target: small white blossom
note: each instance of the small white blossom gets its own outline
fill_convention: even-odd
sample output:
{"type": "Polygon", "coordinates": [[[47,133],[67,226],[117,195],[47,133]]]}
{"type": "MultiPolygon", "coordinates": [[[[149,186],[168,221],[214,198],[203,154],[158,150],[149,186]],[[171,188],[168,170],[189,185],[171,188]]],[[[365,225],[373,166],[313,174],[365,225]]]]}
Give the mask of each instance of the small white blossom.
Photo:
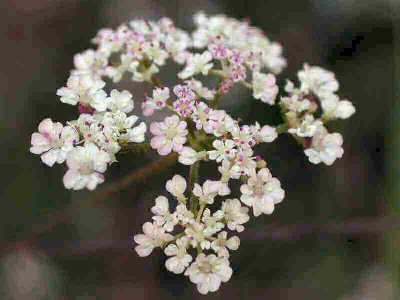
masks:
{"type": "Polygon", "coordinates": [[[211,236],[212,235],[222,230],[225,226],[223,222],[223,218],[224,216],[223,211],[219,210],[212,214],[210,210],[206,208],[203,213],[202,220],[205,226],[205,228],[204,232],[211,236]]]}
{"type": "Polygon", "coordinates": [[[327,165],[332,165],[335,160],[342,157],[344,153],[342,146],[343,142],[343,138],[339,133],[335,133],[329,134],[326,129],[321,125],[315,134],[312,139],[311,148],[305,149],[304,152],[309,159],[310,162],[314,164],[318,164],[322,162],[327,165]]]}
{"type": "Polygon", "coordinates": [[[237,250],[239,247],[240,243],[240,239],[236,236],[230,237],[232,238],[227,239],[227,231],[223,231],[218,234],[218,238],[211,243],[211,248],[217,253],[219,257],[222,257],[229,258],[229,253],[228,249],[231,250],[237,250]]]}
{"type": "Polygon", "coordinates": [[[186,181],[182,176],[178,175],[175,175],[172,179],[167,181],[166,186],[167,191],[173,195],[175,197],[176,197],[179,202],[184,202],[186,201],[186,197],[184,195],[185,189],[186,191],[187,185],[186,181]]]}
{"type": "Polygon", "coordinates": [[[171,241],[173,238],[172,234],[165,233],[163,228],[149,222],[146,222],[142,228],[144,234],[139,234],[134,236],[134,241],[139,245],[135,247],[135,250],[140,257],[144,257],[150,255],[154,248],[160,247],[164,245],[164,243],[171,241]]]}
{"type": "Polygon", "coordinates": [[[322,68],[317,66],[309,66],[308,64],[304,64],[304,69],[298,72],[298,77],[301,83],[301,90],[309,91],[314,93],[318,96],[321,97],[327,94],[331,94],[336,92],[339,88],[339,84],[335,77],[334,73],[333,73],[322,68]]]}
{"type": "Polygon", "coordinates": [[[220,187],[220,183],[217,181],[214,181],[208,180],[204,182],[202,188],[199,184],[195,183],[194,185],[193,194],[194,195],[199,198],[199,202],[201,203],[212,204],[214,203],[214,199],[217,195],[220,187]]]}
{"type": "Polygon", "coordinates": [[[145,138],[145,135],[147,128],[146,124],[143,122],[141,122],[138,126],[128,129],[126,134],[127,134],[129,141],[135,143],[140,143],[144,142],[145,138]]]}
{"type": "Polygon", "coordinates": [[[41,122],[38,127],[38,132],[33,133],[31,139],[32,148],[30,148],[30,152],[36,154],[41,154],[41,160],[47,165],[51,167],[55,162],[62,163],[65,161],[67,154],[79,140],[78,133],[72,127],[68,126],[63,127],[62,123],[53,123],[49,117],[41,122]]]}
{"type": "Polygon", "coordinates": [[[202,85],[201,81],[195,80],[196,79],[186,80],[185,82],[189,88],[199,95],[199,97],[208,100],[213,100],[215,96],[216,92],[207,88],[202,85]]]}
{"type": "Polygon", "coordinates": [[[199,156],[197,152],[193,149],[189,147],[183,147],[182,151],[180,153],[179,151],[179,156],[178,161],[183,164],[186,165],[191,165],[195,163],[199,158],[199,156]]]}
{"type": "Polygon", "coordinates": [[[249,209],[246,207],[241,205],[240,201],[237,199],[228,199],[222,203],[221,209],[223,213],[224,218],[227,223],[227,227],[231,230],[235,230],[239,232],[243,232],[244,228],[243,224],[248,222],[250,218],[248,214],[249,209]]]}
{"type": "Polygon", "coordinates": [[[97,185],[104,182],[104,178],[103,174],[107,168],[107,165],[110,161],[110,157],[108,153],[99,149],[96,145],[89,143],[84,146],[74,147],[67,155],[66,163],[69,169],[64,176],[63,181],[66,188],[69,189],[79,190],[85,188],[85,187],[91,190],[95,189],[97,185]]]}
{"type": "Polygon", "coordinates": [[[333,94],[323,98],[321,101],[321,105],[324,113],[324,117],[329,119],[333,119],[337,118],[342,119],[346,119],[353,115],[354,114],[356,110],[354,106],[350,101],[346,100],[340,100],[338,96],[333,94]]]}
{"type": "Polygon", "coordinates": [[[207,239],[213,234],[205,230],[205,228],[204,224],[195,222],[196,223],[191,224],[191,226],[186,228],[185,232],[188,237],[189,241],[190,244],[194,247],[200,246],[201,249],[210,249],[211,244],[209,240],[207,239]]]}
{"type": "Polygon", "coordinates": [[[272,105],[275,103],[275,99],[279,91],[278,87],[276,84],[276,79],[274,75],[270,74],[266,75],[266,74],[256,72],[253,75],[253,79],[252,83],[253,89],[253,96],[255,99],[259,99],[263,102],[272,105]]]}
{"type": "Polygon", "coordinates": [[[313,116],[311,115],[306,115],[298,128],[290,128],[288,131],[289,133],[294,134],[300,137],[312,137],[320,126],[322,126],[323,122],[319,120],[315,120],[313,116]]]}
{"type": "Polygon", "coordinates": [[[189,265],[193,260],[192,256],[187,253],[188,240],[187,237],[182,237],[176,241],[176,244],[172,244],[168,245],[164,251],[166,255],[171,257],[166,260],[165,265],[168,270],[176,274],[181,274],[189,265]]]}
{"type": "Polygon", "coordinates": [[[158,226],[162,226],[167,232],[169,232],[173,231],[174,227],[177,223],[176,217],[175,219],[173,215],[173,214],[170,213],[168,200],[166,197],[162,196],[158,196],[155,200],[156,204],[151,209],[151,210],[154,215],[152,218],[158,226]]]}
{"type": "Polygon", "coordinates": [[[212,61],[212,54],[208,51],[206,51],[201,54],[197,53],[196,53],[189,57],[187,61],[186,66],[178,75],[181,79],[186,79],[192,76],[200,73],[204,75],[207,75],[209,71],[213,66],[213,63],[209,63],[212,61]]]}
{"type": "Polygon", "coordinates": [[[258,143],[262,142],[269,143],[273,142],[278,136],[278,133],[277,133],[275,128],[271,126],[267,125],[266,125],[261,128],[259,123],[257,122],[256,121],[255,125],[250,126],[251,132],[256,142],[258,143]]]}
{"type": "Polygon", "coordinates": [[[163,156],[168,154],[172,151],[179,152],[183,149],[183,145],[186,141],[186,135],[188,134],[187,125],[186,121],[180,121],[178,115],[173,115],[173,116],[165,118],[164,122],[153,122],[150,126],[150,131],[154,136],[150,142],[152,148],[157,150],[158,154],[163,156]]]}
{"type": "Polygon", "coordinates": [[[152,94],[152,98],[148,97],[147,96],[145,100],[142,104],[142,108],[144,116],[149,116],[153,114],[155,110],[160,110],[164,108],[170,96],[170,91],[168,87],[164,87],[160,88],[157,88],[153,90],[152,94]]]}
{"type": "Polygon", "coordinates": [[[239,166],[235,164],[232,165],[229,160],[223,160],[221,166],[218,167],[218,169],[222,176],[221,178],[221,182],[226,183],[231,179],[239,179],[241,175],[240,170],[240,166],[239,166]]]}
{"type": "Polygon", "coordinates": [[[134,107],[134,103],[132,98],[132,94],[128,91],[125,90],[121,92],[115,89],[113,89],[110,94],[110,98],[108,98],[108,101],[107,105],[108,109],[114,112],[119,110],[125,113],[128,113],[132,111],[134,107]]]}
{"type": "Polygon", "coordinates": [[[200,253],[197,257],[194,263],[191,264],[185,272],[185,275],[188,276],[193,283],[197,284],[197,290],[202,294],[206,294],[209,292],[214,292],[218,290],[222,282],[227,282],[231,277],[233,272],[229,264],[229,260],[225,258],[219,257],[212,254],[207,256],[203,253],[200,253]]]}
{"type": "Polygon", "coordinates": [[[61,97],[61,102],[66,103],[71,105],[75,105],[79,103],[83,106],[90,106],[99,111],[105,111],[107,108],[107,102],[106,93],[102,89],[105,85],[104,81],[98,79],[94,79],[87,75],[77,76],[72,74],[67,81],[67,86],[61,88],[57,91],[57,95],[61,97]]]}
{"type": "Polygon", "coordinates": [[[225,159],[234,157],[237,151],[237,150],[233,148],[235,147],[235,143],[231,140],[227,139],[229,140],[224,141],[220,140],[215,140],[213,143],[213,147],[217,150],[212,150],[207,152],[211,160],[216,160],[216,162],[220,162],[225,159]]]}
{"type": "Polygon", "coordinates": [[[176,210],[174,213],[174,217],[180,222],[184,225],[188,224],[192,224],[195,223],[194,216],[194,214],[189,210],[187,208],[185,204],[179,204],[178,206],[177,204],[176,210]]]}
{"type": "Polygon", "coordinates": [[[262,214],[271,214],[274,210],[274,205],[280,203],[283,199],[285,195],[284,191],[281,187],[279,180],[273,177],[270,172],[267,168],[262,168],[257,174],[254,172],[251,174],[246,184],[241,186],[240,190],[242,194],[240,200],[245,204],[253,208],[253,212],[256,217],[262,214]]]}

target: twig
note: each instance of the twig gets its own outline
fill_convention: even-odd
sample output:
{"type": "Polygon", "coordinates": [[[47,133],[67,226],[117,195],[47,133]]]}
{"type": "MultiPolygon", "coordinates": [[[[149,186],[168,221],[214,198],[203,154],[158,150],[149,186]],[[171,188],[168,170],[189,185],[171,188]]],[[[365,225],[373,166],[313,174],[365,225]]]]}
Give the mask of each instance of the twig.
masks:
{"type": "Polygon", "coordinates": [[[333,221],[322,224],[296,224],[284,225],[272,224],[256,230],[249,230],[241,235],[243,239],[256,241],[261,240],[276,240],[289,241],[298,240],[308,235],[322,234],[339,235],[352,236],[357,235],[386,233],[391,230],[400,230],[400,215],[391,215],[372,218],[359,218],[346,221],[333,221]]]}
{"type": "MultiPolygon", "coordinates": [[[[349,237],[370,234],[376,234],[387,233],[393,230],[400,230],[400,215],[393,215],[374,218],[361,218],[340,222],[330,222],[318,225],[316,224],[294,224],[282,225],[278,224],[265,226],[264,228],[250,229],[239,235],[242,241],[257,241],[272,240],[289,241],[298,240],[309,235],[336,235],[349,237]]],[[[53,246],[48,243],[42,245],[42,249],[47,255],[54,256],[85,255],[89,255],[96,251],[119,250],[126,252],[131,246],[131,241],[123,240],[99,241],[94,240],[90,241],[82,241],[65,243],[65,241],[52,241],[53,246]]]]}
{"type": "Polygon", "coordinates": [[[9,245],[1,246],[2,249],[9,247],[17,247],[32,243],[40,235],[50,230],[54,227],[67,221],[69,216],[73,214],[77,209],[103,199],[117,192],[125,189],[133,183],[136,183],[144,180],[148,177],[167,167],[175,162],[177,157],[176,153],[173,153],[157,161],[151,163],[137,170],[135,170],[123,178],[115,182],[96,192],[92,192],[90,196],[83,200],[79,200],[79,208],[72,205],[65,209],[49,216],[46,221],[46,223],[38,224],[33,225],[30,231],[22,241],[9,245]]]}

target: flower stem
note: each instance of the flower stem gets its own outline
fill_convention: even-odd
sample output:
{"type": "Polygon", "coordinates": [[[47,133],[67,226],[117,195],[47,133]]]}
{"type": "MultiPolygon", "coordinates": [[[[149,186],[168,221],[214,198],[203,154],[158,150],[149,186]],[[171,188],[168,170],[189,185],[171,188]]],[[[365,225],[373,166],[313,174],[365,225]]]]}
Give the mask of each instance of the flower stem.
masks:
{"type": "Polygon", "coordinates": [[[197,197],[194,196],[192,192],[195,183],[198,179],[198,175],[200,164],[199,160],[190,167],[189,184],[189,191],[191,192],[190,201],[190,209],[195,216],[198,210],[198,201],[197,197]]]}
{"type": "Polygon", "coordinates": [[[203,213],[206,206],[206,203],[201,203],[200,208],[200,209],[197,215],[196,222],[199,223],[201,219],[203,213]]]}
{"type": "Polygon", "coordinates": [[[121,150],[118,152],[122,154],[130,152],[144,152],[149,150],[150,148],[151,150],[150,144],[124,144],[123,146],[122,144],[121,150]]]}

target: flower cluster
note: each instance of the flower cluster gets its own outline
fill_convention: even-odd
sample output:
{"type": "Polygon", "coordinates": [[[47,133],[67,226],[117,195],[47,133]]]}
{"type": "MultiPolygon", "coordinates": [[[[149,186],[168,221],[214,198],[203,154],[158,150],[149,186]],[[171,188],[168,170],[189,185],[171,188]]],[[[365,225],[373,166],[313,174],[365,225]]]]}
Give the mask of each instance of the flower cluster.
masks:
{"type": "Polygon", "coordinates": [[[145,139],[146,125],[143,121],[137,125],[138,117],[134,115],[126,116],[134,108],[134,104],[131,93],[127,91],[120,92],[112,89],[109,98],[104,90],[98,88],[94,91],[93,86],[84,85],[89,79],[84,75],[78,77],[72,74],[68,81],[67,86],[60,89],[57,94],[62,94],[61,101],[68,103],[75,99],[74,104],[81,103],[83,108],[90,103],[92,109],[85,108],[84,113],[80,107],[81,114],[78,119],[68,122],[66,126],[58,122],[54,123],[49,117],[39,124],[38,131],[32,135],[30,151],[35,154],[40,154],[43,162],[50,167],[57,163],[66,162],[69,169],[66,173],[63,180],[66,188],[77,190],[85,188],[92,190],[99,184],[104,182],[103,174],[111,163],[116,162],[115,155],[121,148],[132,143],[142,143],[145,139]],[[98,95],[104,95],[101,102],[94,100],[98,95]]]}
{"type": "Polygon", "coordinates": [[[62,102],[77,107],[80,117],[63,125],[48,118],[42,121],[31,139],[31,153],[40,154],[43,162],[48,166],[65,162],[69,168],[64,177],[65,188],[77,190],[85,188],[92,190],[105,180],[103,174],[109,165],[117,161],[116,154],[153,148],[161,157],[175,152],[179,163],[190,167],[188,179],[176,174],[166,184],[166,191],[174,198],[173,203],[164,195],[158,196],[152,209],[152,221],[143,224],[143,233],[135,236],[136,252],[141,256],[147,256],[156,248],[162,248],[167,258],[164,266],[171,272],[188,276],[202,294],[215,291],[231,278],[233,271],[229,263],[230,252],[238,249],[241,240],[234,234],[242,232],[252,213],[255,217],[273,213],[275,206],[284,199],[285,193],[279,180],[272,175],[265,160],[259,154],[258,144],[275,142],[279,134],[291,134],[303,147],[310,162],[330,165],[343,155],[343,139],[339,133],[328,133],[326,125],[329,121],[349,118],[356,110],[349,100],[341,100],[337,94],[339,86],[334,74],[319,67],[306,66],[298,73],[299,87],[288,81],[285,88],[285,94],[280,96],[276,77],[286,65],[281,46],[269,40],[261,30],[241,21],[221,15],[211,16],[199,13],[194,16],[196,27],[192,35],[176,28],[170,19],[164,18],[156,22],[138,19],[114,29],[102,29],[92,41],[97,47],[74,56],[74,67],[65,86],[56,91],[62,102]],[[253,98],[267,104],[265,108],[275,105],[281,109],[284,123],[276,127],[258,122],[248,125],[217,106],[236,84],[249,89],[253,98]],[[157,115],[159,111],[164,111],[163,118],[148,124],[151,135],[147,143],[145,136],[147,125],[132,114],[134,102],[130,91],[106,90],[106,79],[116,82],[120,81],[128,73],[134,82],[147,82],[151,87],[141,101],[143,116],[157,115]],[[177,84],[166,87],[156,75],[168,59],[181,65],[177,84]],[[214,162],[219,177],[199,182],[198,169],[203,161],[214,162]],[[240,194],[234,195],[233,183],[240,184],[240,194]]]}
{"type": "Polygon", "coordinates": [[[305,147],[305,153],[311,163],[318,164],[322,162],[327,165],[331,165],[338,158],[342,158],[344,151],[342,147],[343,139],[340,133],[334,133],[330,134],[324,126],[327,122],[338,119],[346,119],[355,113],[355,108],[351,102],[347,100],[341,100],[336,93],[339,88],[339,84],[334,74],[320,67],[305,64],[304,69],[298,72],[298,78],[300,82],[300,88],[295,88],[295,85],[290,81],[287,82],[285,89],[288,95],[282,98],[280,104],[290,133],[305,147]]]}

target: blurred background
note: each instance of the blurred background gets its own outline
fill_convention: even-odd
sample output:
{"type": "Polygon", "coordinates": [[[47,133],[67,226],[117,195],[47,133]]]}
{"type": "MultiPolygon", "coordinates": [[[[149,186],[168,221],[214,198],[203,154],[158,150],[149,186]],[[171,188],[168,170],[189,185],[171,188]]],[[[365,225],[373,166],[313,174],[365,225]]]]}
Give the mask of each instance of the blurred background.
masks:
{"type": "MultiPolygon", "coordinates": [[[[63,122],[77,118],[75,109],[61,103],[54,92],[64,84],[73,65],[73,55],[91,47],[90,40],[101,27],[114,27],[135,17],[156,18],[169,15],[181,29],[192,30],[192,14],[201,9],[210,14],[223,13],[236,18],[246,18],[264,30],[271,39],[282,44],[290,65],[278,79],[294,78],[304,62],[320,65],[335,72],[341,86],[340,95],[353,101],[358,111],[351,119],[332,124],[329,129],[343,133],[345,155],[331,167],[311,165],[293,139],[286,136],[280,137],[277,142],[260,149],[259,154],[266,158],[273,174],[280,179],[286,192],[286,198],[273,215],[252,219],[243,235],[241,248],[232,254],[233,278],[217,292],[206,297],[210,299],[337,299],[346,300],[399,299],[400,267],[400,106],[397,100],[400,95],[400,0],[308,0],[228,1],[86,0],[1,0],[0,5],[0,131],[3,140],[0,152],[1,175],[0,238],[0,299],[202,299],[188,278],[167,272],[164,267],[164,256],[160,250],[141,260],[132,249],[132,237],[150,217],[150,209],[156,196],[163,192],[165,181],[175,173],[186,174],[188,168],[175,165],[148,178],[139,184],[132,184],[115,193],[102,194],[102,189],[142,166],[157,159],[153,153],[119,156],[121,163],[113,165],[107,173],[107,181],[95,193],[66,191],[61,183],[65,166],[49,168],[40,162],[40,158],[29,153],[30,137],[41,120],[48,117],[63,122]]],[[[250,95],[240,91],[235,99],[225,98],[225,109],[248,122],[258,120],[263,124],[274,118],[262,104],[248,99],[250,95]]],[[[130,89],[138,101],[146,89],[131,86],[128,80],[120,85],[130,89]]]]}

